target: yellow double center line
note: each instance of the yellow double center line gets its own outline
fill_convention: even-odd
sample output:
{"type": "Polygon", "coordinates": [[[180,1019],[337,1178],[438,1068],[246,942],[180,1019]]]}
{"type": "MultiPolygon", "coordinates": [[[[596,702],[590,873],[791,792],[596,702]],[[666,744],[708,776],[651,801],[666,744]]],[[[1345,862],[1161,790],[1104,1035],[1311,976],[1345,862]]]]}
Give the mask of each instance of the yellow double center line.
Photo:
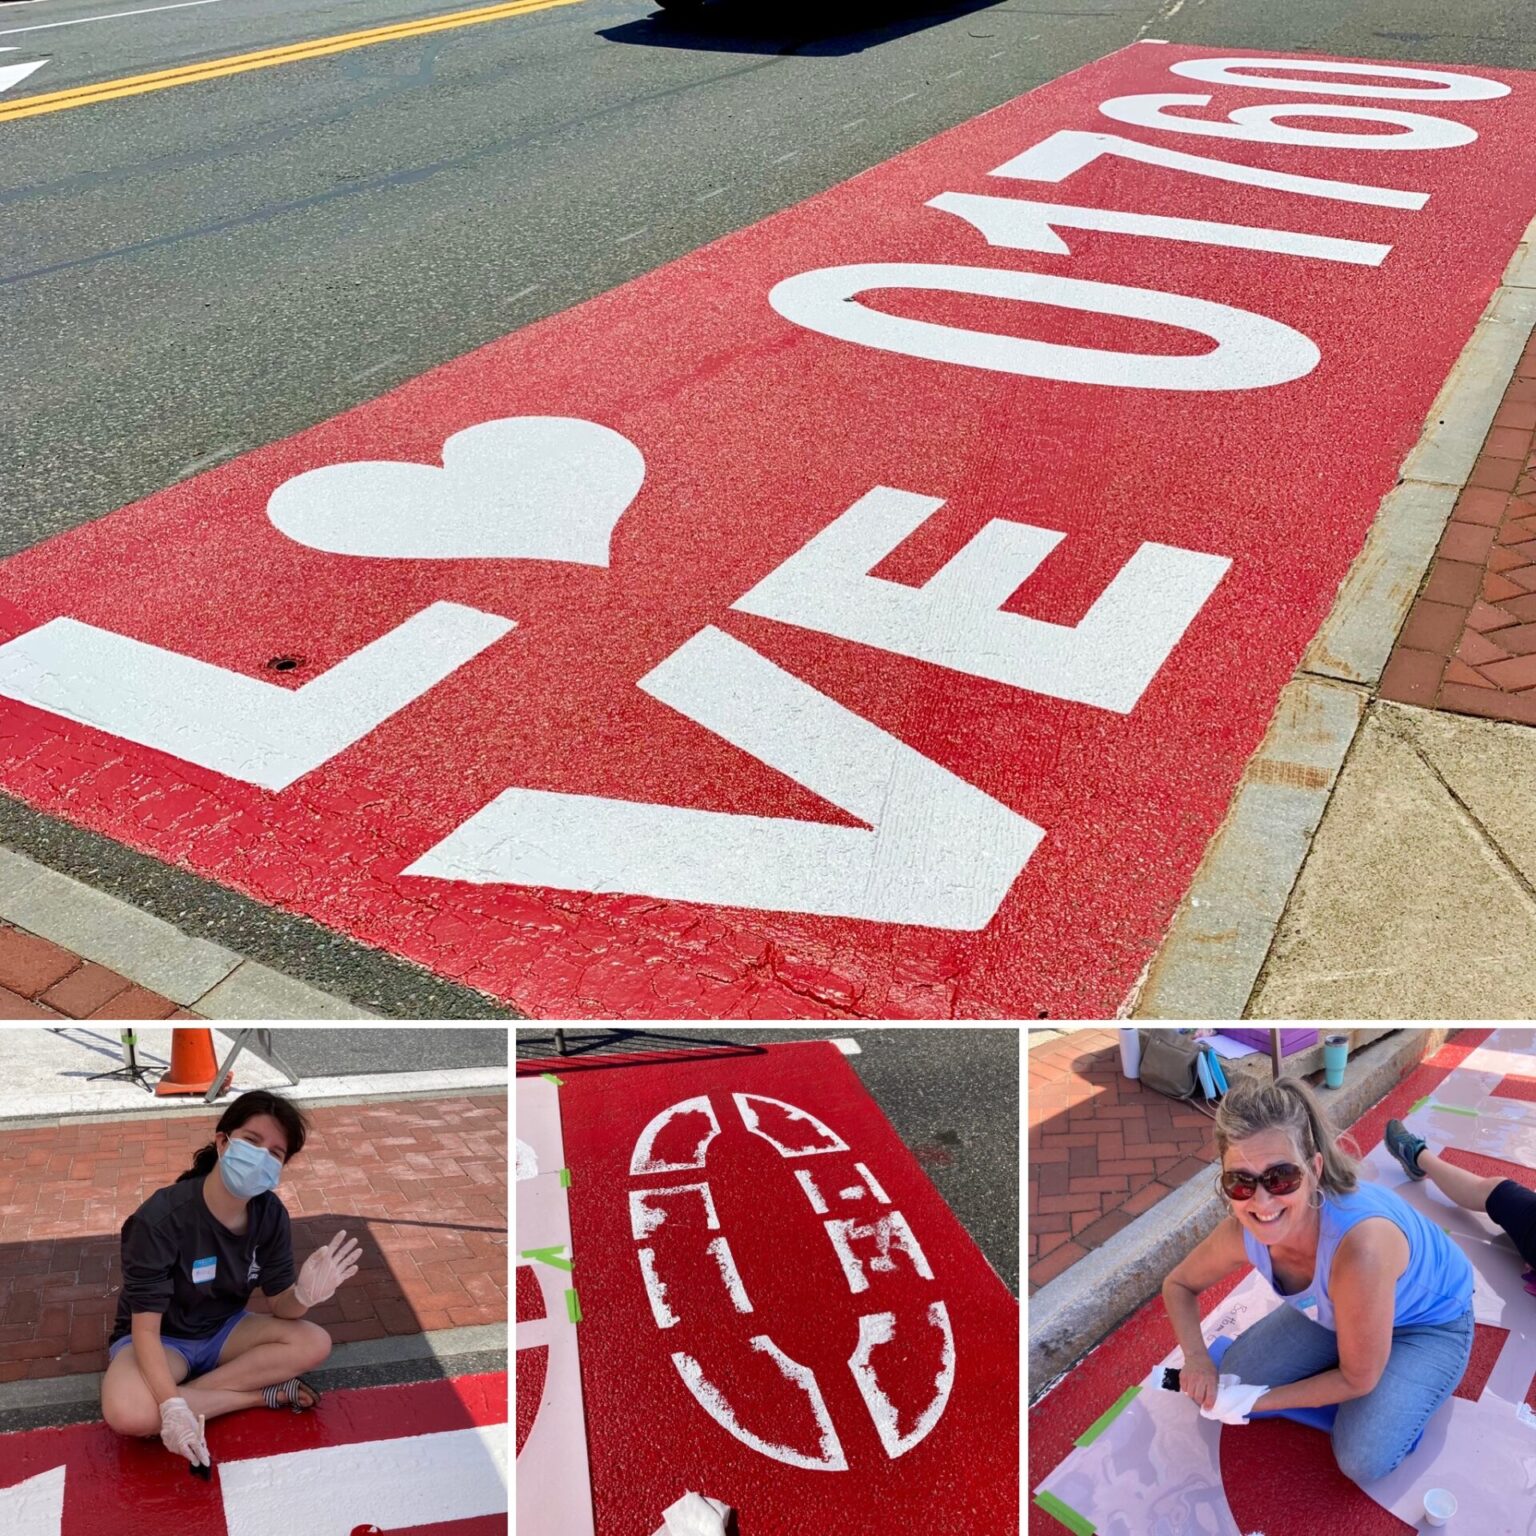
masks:
{"type": "Polygon", "coordinates": [[[581,0],[511,0],[507,3],[429,17],[409,22],[301,42],[265,50],[216,59],[142,75],[121,78],[0,103],[0,122],[57,112],[104,101],[176,87],[325,56],[374,45],[495,21],[554,7],[577,3],[581,0]]]}

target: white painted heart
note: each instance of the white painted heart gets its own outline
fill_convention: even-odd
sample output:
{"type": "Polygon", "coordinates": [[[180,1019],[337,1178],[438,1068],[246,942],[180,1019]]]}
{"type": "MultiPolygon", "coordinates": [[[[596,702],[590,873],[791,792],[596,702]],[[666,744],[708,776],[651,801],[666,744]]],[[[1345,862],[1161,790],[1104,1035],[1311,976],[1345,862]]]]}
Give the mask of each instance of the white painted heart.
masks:
{"type": "Polygon", "coordinates": [[[606,566],[612,530],[640,489],[646,464],[638,448],[619,432],[584,419],[525,416],[488,421],[455,433],[443,444],[442,468],[384,460],[331,464],[285,481],[268,499],[267,516],[282,533],[307,546],[344,555],[417,559],[492,558],[543,559],[606,566]]]}

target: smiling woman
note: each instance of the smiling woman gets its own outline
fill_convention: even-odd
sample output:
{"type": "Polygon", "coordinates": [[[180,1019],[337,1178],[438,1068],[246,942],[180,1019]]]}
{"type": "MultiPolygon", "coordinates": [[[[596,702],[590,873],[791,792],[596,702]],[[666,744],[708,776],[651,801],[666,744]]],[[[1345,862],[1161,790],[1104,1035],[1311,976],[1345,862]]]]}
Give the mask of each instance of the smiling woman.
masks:
{"type": "Polygon", "coordinates": [[[1455,1389],[1465,1369],[1473,1338],[1471,1266],[1446,1235],[1393,1193],[1358,1182],[1355,1162],[1342,1147],[1308,1085],[1296,1080],[1234,1083],[1215,1119],[1221,1167],[1218,1184],[1231,1212],[1167,1277],[1163,1298],[1186,1359],[1179,1386],[1211,1419],[1246,1425],[1250,1413],[1336,1406],[1331,1439],[1340,1469],[1362,1485],[1387,1474],[1413,1450],[1429,1417],[1455,1389]],[[1284,1303],[1241,1335],[1222,1358],[1220,1376],[1201,1333],[1198,1294],[1244,1263],[1258,1270],[1284,1303]]]}
{"type": "Polygon", "coordinates": [[[341,1232],[295,1271],[288,1213],[275,1191],[289,1162],[303,1150],[309,1126],[301,1111],[276,1093],[253,1090],[232,1101],[210,1140],[174,1184],[155,1193],[126,1221],[122,1233],[122,1286],[102,1390],[103,1417],[118,1434],[160,1437],[169,1451],[187,1458],[194,1470],[211,1465],[202,1429],[207,1418],[256,1405],[305,1411],[319,1404],[319,1395],[299,1374],[324,1362],[331,1350],[330,1336],[303,1316],[309,1308],[329,1298],[358,1268],[359,1245],[341,1232]],[[258,1285],[269,1301],[269,1313],[248,1312],[245,1305],[258,1285]]]}

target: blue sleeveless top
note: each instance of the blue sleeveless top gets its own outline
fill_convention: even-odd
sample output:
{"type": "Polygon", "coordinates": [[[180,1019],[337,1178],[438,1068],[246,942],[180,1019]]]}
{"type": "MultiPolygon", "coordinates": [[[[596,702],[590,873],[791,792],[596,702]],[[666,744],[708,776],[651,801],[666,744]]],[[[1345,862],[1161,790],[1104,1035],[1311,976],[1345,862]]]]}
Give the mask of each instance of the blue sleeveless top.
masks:
{"type": "Polygon", "coordinates": [[[1370,1217],[1384,1217],[1394,1223],[1409,1240],[1409,1264],[1396,1283],[1393,1325],[1399,1327],[1438,1325],[1458,1320],[1471,1306],[1474,1286],[1473,1270],[1467,1258],[1445,1233],[1391,1191],[1363,1182],[1349,1195],[1325,1194],[1321,1214],[1321,1228],[1314,1272],[1308,1285],[1293,1295],[1276,1287],[1269,1251],[1244,1226],[1243,1237],[1247,1258],[1284,1301],[1327,1329],[1337,1331],[1329,1289],[1332,1262],[1339,1243],[1349,1230],[1370,1217]]]}

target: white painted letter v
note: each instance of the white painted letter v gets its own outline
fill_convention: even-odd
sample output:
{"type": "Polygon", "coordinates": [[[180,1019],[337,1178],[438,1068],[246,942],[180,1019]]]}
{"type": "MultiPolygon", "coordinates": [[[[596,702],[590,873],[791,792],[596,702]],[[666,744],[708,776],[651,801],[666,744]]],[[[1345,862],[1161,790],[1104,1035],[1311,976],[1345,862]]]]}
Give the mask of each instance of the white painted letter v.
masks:
{"type": "Polygon", "coordinates": [[[990,920],[1043,835],[1041,828],[716,628],[701,630],[639,682],[638,687],[867,824],[854,827],[513,788],[506,790],[413,863],[404,873],[441,879],[631,894],[729,907],[791,911],[960,930],[978,930],[990,920]]]}

